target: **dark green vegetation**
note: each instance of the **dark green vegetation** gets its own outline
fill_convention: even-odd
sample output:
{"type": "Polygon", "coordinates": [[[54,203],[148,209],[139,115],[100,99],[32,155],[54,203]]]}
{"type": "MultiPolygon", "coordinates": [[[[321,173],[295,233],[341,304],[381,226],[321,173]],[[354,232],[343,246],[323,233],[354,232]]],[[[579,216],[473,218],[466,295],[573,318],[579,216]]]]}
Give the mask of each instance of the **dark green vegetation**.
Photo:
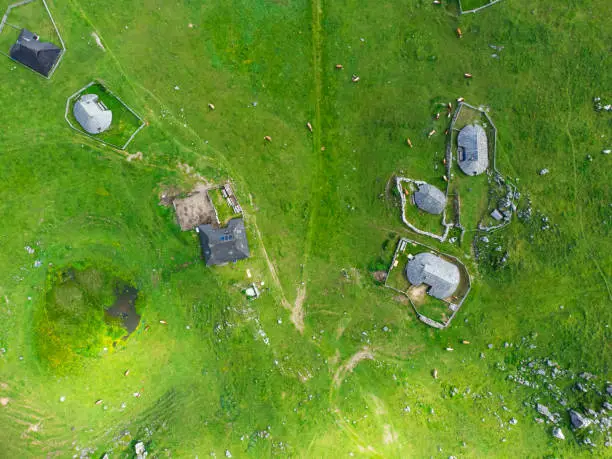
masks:
{"type": "Polygon", "coordinates": [[[106,107],[112,111],[113,117],[111,125],[109,129],[99,134],[95,134],[93,137],[121,149],[143,122],[133,113],[126,107],[126,105],[113,94],[101,83],[97,82],[75,96],[71,101],[68,115],[69,119],[73,126],[80,130],[86,135],[91,135],[82,130],[73,113],[74,104],[82,95],[89,94],[96,94],[106,107]]]}
{"type": "MultiPolygon", "coordinates": [[[[0,203],[0,348],[0,399],[0,444],[8,457],[73,456],[76,446],[96,448],[95,457],[113,447],[112,457],[124,455],[132,440],[143,439],[152,454],[191,457],[230,451],[234,457],[264,457],[274,454],[307,457],[362,455],[395,457],[590,456],[567,426],[567,412],[547,390],[542,376],[537,390],[508,380],[528,359],[551,359],[574,372],[591,371],[599,391],[609,376],[610,354],[610,217],[610,157],[597,153],[610,142],[610,114],[593,112],[592,97],[611,98],[608,1],[557,2],[504,1],[478,14],[457,18],[448,10],[415,0],[366,4],[352,0],[268,2],[251,0],[168,2],[71,1],[49,2],[69,50],[50,82],[6,60],[0,67],[0,180],[4,189],[0,203]],[[514,223],[499,236],[510,257],[502,271],[475,264],[469,243],[443,250],[461,257],[474,277],[475,287],[450,328],[440,333],[421,324],[407,305],[372,280],[367,268],[391,259],[390,233],[409,236],[384,188],[392,174],[400,171],[438,185],[444,148],[443,121],[432,121],[432,105],[462,96],[475,105],[488,104],[499,132],[498,168],[515,178],[534,203],[533,219],[514,223]],[[49,265],[70,266],[85,259],[94,270],[118,265],[142,295],[137,304],[142,324],[115,353],[84,359],[81,371],[50,372],[39,352],[35,317],[45,298],[49,265]],[[179,232],[171,209],[159,205],[159,195],[169,188],[190,189],[196,179],[184,166],[217,183],[231,176],[245,213],[253,259],[213,270],[202,265],[195,234],[179,232]],[[98,76],[150,123],[131,143],[130,152],[142,151],[144,160],[127,162],[125,156],[73,132],[63,120],[66,97],[98,76]],[[565,443],[550,437],[551,426],[535,424],[532,404],[538,399],[562,415],[565,443]],[[299,287],[306,289],[303,335],[297,331],[284,304],[294,305],[299,287]],[[248,303],[241,291],[253,281],[265,281],[261,299],[248,303]],[[374,355],[348,370],[349,359],[366,345],[374,355]],[[550,218],[551,231],[541,231],[538,212],[550,218]],[[265,260],[264,247],[279,277],[277,286],[265,260]],[[89,38],[94,30],[103,39],[105,53],[89,38]],[[506,46],[495,59],[490,44],[506,46]],[[352,72],[362,77],[358,85],[350,82],[352,72]],[[426,139],[434,125],[439,133],[426,139]]],[[[569,377],[561,385],[571,407],[601,404],[593,388],[586,395],[572,390],[569,377]]],[[[593,434],[594,456],[604,456],[603,438],[593,434]]]]}
{"type": "Polygon", "coordinates": [[[35,336],[37,351],[42,363],[46,363],[51,371],[65,372],[77,369],[82,363],[80,357],[93,357],[101,355],[104,350],[116,346],[118,339],[126,334],[119,321],[105,316],[105,309],[112,305],[115,297],[115,292],[124,282],[105,272],[94,269],[77,270],[70,268],[65,270],[50,272],[46,294],[42,299],[42,304],[38,305],[34,317],[35,336]]]}

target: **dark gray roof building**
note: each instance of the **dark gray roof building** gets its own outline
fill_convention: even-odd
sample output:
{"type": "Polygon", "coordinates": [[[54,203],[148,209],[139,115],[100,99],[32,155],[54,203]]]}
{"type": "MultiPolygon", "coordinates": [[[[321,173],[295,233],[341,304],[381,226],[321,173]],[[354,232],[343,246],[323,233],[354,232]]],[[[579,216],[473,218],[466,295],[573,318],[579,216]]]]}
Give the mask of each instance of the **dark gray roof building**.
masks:
{"type": "Polygon", "coordinates": [[[465,126],[459,133],[457,138],[458,146],[458,156],[457,161],[459,166],[464,173],[468,175],[478,175],[484,172],[488,168],[489,162],[488,155],[487,136],[485,130],[479,125],[474,124],[465,126]]]}
{"type": "Polygon", "coordinates": [[[112,111],[108,109],[96,94],[84,94],[75,104],[73,110],[74,115],[76,119],[86,132],[93,134],[98,134],[107,130],[110,126],[112,122],[112,111]]]}
{"type": "Polygon", "coordinates": [[[249,257],[250,253],[243,218],[231,219],[226,227],[220,228],[209,224],[198,226],[196,230],[198,232],[203,255],[208,266],[225,264],[249,257]]]}
{"type": "Polygon", "coordinates": [[[39,37],[35,34],[26,29],[22,29],[16,42],[10,49],[9,53],[11,58],[19,62],[44,76],[48,76],[60,57],[62,49],[51,43],[39,41],[39,37]]]}
{"type": "Polygon", "coordinates": [[[429,184],[420,184],[417,191],[414,194],[414,200],[416,205],[421,209],[432,214],[441,214],[446,206],[446,197],[444,193],[437,188],[429,184]]]}
{"type": "Polygon", "coordinates": [[[429,285],[428,294],[439,299],[444,299],[451,296],[456,290],[460,281],[460,272],[457,266],[433,254],[424,252],[417,254],[413,259],[408,262],[406,269],[406,274],[410,283],[416,286],[423,284],[429,285]]]}

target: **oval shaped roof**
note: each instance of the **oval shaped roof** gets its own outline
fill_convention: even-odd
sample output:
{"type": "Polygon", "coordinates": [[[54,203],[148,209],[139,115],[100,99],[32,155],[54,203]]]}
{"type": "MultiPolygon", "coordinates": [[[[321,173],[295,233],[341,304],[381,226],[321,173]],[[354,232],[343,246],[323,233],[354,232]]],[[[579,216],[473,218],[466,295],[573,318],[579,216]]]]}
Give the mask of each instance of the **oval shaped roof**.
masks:
{"type": "Polygon", "coordinates": [[[487,170],[489,164],[488,153],[487,136],[485,130],[479,125],[473,124],[465,126],[459,133],[457,140],[458,143],[457,160],[459,166],[464,173],[468,175],[478,175],[487,170]]]}
{"type": "Polygon", "coordinates": [[[99,99],[98,95],[94,94],[84,94],[75,104],[73,110],[74,116],[85,131],[91,134],[98,134],[105,131],[110,127],[112,120],[112,113],[99,99]]]}
{"type": "Polygon", "coordinates": [[[413,259],[408,262],[406,269],[406,275],[410,283],[414,285],[418,285],[425,284],[431,286],[427,293],[439,299],[444,299],[451,296],[456,290],[460,281],[460,273],[459,269],[455,264],[451,263],[432,253],[424,252],[416,255],[413,259]]]}
{"type": "Polygon", "coordinates": [[[415,204],[421,209],[432,214],[438,214],[442,213],[446,205],[446,195],[440,190],[432,185],[426,183],[418,185],[418,189],[414,194],[415,204]]]}

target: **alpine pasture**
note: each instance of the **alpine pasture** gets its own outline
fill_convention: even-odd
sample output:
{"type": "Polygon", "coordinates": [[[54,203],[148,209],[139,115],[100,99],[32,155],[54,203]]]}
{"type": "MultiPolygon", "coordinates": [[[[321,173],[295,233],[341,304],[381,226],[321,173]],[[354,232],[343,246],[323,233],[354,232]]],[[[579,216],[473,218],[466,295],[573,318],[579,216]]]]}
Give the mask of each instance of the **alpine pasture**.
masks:
{"type": "MultiPolygon", "coordinates": [[[[572,432],[567,409],[600,411],[611,363],[610,334],[612,223],[610,157],[600,152],[612,144],[610,112],[593,110],[593,98],[612,99],[609,4],[604,0],[553,2],[504,0],[476,14],[457,16],[457,2],[405,1],[359,2],[352,0],[101,1],[49,0],[48,4],[68,50],[50,81],[0,55],[0,349],[0,444],[2,457],[133,457],[135,443],[142,440],[152,457],[201,457],[209,455],[240,457],[572,457],[609,455],[609,432],[592,427],[572,432]],[[460,98],[488,109],[498,129],[497,169],[517,181],[524,204],[529,200],[534,213],[490,237],[510,254],[504,267],[473,258],[474,227],[469,228],[461,245],[440,244],[415,235],[402,224],[392,177],[401,173],[444,188],[442,167],[448,118],[434,119],[436,104],[460,98]],[[371,272],[387,270],[400,235],[421,241],[461,259],[472,276],[472,291],[448,330],[434,330],[419,322],[406,299],[376,282],[371,272]],[[230,178],[244,211],[252,258],[222,267],[205,267],[195,232],[180,232],[172,207],[159,204],[168,189],[186,193],[202,180],[219,183],[230,178]],[[96,78],[105,84],[148,123],[123,153],[73,131],[64,120],[66,99],[96,78]],[[118,282],[138,288],[139,327],[127,338],[100,317],[118,282]],[[539,402],[558,414],[565,441],[552,437],[553,424],[535,410],[539,402]],[[242,292],[253,281],[264,282],[261,298],[250,302],[242,292]]],[[[468,177],[461,177],[461,188],[469,188],[468,177]]],[[[1,12],[12,2],[0,0],[1,12]]]]}

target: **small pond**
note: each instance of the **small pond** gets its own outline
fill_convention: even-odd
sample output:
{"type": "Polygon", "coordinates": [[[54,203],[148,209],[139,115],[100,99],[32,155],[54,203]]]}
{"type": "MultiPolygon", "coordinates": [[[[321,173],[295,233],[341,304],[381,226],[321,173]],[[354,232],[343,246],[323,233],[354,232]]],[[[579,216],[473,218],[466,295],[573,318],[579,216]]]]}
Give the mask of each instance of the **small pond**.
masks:
{"type": "Polygon", "coordinates": [[[138,297],[138,290],[131,286],[122,285],[124,286],[118,286],[115,293],[116,297],[115,303],[105,311],[107,316],[121,319],[122,324],[126,329],[129,335],[136,329],[140,321],[141,316],[137,314],[135,304],[138,297]]]}

